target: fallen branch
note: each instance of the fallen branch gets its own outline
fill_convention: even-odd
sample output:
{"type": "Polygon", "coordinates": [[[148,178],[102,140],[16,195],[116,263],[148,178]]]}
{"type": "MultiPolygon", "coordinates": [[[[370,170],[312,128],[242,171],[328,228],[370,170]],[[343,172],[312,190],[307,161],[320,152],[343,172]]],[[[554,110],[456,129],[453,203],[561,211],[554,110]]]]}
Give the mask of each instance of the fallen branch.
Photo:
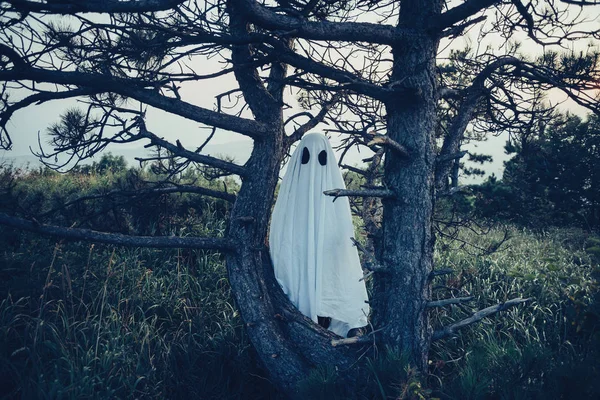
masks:
{"type": "Polygon", "coordinates": [[[15,228],[51,236],[55,236],[66,239],[99,243],[111,244],[121,246],[155,248],[178,248],[209,249],[227,252],[235,250],[234,244],[229,240],[225,238],[206,238],[184,237],[163,237],[135,236],[112,233],[101,232],[88,229],[62,227],[58,226],[42,224],[21,218],[10,216],[4,213],[0,213],[0,225],[9,226],[15,228]]]}
{"type": "Polygon", "coordinates": [[[464,303],[470,301],[475,297],[472,296],[468,296],[470,297],[463,297],[451,298],[427,302],[426,306],[427,308],[442,307],[449,305],[464,303]]]}
{"type": "Polygon", "coordinates": [[[530,301],[531,299],[516,298],[478,311],[470,317],[445,327],[434,332],[432,336],[432,341],[443,339],[453,335],[460,329],[467,326],[480,321],[485,318],[494,314],[505,310],[516,305],[530,301]]]}

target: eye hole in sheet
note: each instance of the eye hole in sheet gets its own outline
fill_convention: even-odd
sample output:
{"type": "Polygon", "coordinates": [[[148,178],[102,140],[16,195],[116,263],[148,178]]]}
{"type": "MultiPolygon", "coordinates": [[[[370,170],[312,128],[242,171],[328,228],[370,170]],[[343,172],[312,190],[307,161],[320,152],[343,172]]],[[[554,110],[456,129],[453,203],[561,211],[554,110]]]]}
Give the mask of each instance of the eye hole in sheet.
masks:
{"type": "Polygon", "coordinates": [[[306,164],[309,162],[310,158],[310,154],[307,148],[305,146],[302,153],[301,164],[306,164]]]}
{"type": "Polygon", "coordinates": [[[327,163],[327,152],[324,150],[320,152],[318,156],[319,163],[323,166],[325,166],[327,163]]]}

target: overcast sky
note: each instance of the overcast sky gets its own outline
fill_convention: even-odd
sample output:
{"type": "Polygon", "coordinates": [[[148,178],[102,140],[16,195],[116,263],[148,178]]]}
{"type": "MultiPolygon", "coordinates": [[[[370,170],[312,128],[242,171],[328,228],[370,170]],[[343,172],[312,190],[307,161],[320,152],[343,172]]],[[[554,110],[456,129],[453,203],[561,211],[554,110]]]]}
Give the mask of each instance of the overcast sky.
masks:
{"type": "MultiPolygon", "coordinates": [[[[57,122],[60,114],[67,108],[77,106],[76,100],[62,100],[29,107],[14,114],[7,127],[13,141],[13,150],[9,153],[0,150],[0,160],[30,154],[29,147],[38,148],[38,134],[41,134],[43,144],[47,144],[46,130],[52,123],[57,122]]],[[[185,147],[192,148],[202,143],[209,133],[208,129],[201,127],[198,123],[155,110],[148,109],[147,118],[147,127],[154,133],[172,141],[178,138],[185,147]]],[[[216,95],[237,86],[234,77],[230,74],[223,77],[199,82],[186,83],[181,90],[182,99],[213,110],[216,95]]],[[[466,150],[493,155],[494,162],[484,167],[489,174],[493,172],[501,178],[503,161],[507,159],[503,149],[507,137],[490,137],[487,141],[467,146],[466,150]]],[[[228,146],[232,149],[240,162],[239,151],[245,147],[251,150],[251,140],[240,135],[231,132],[219,131],[211,143],[216,144],[212,149],[226,154],[228,146]]],[[[472,31],[466,37],[456,40],[448,48],[443,42],[441,48],[445,48],[445,55],[453,48],[462,48],[468,44],[472,45],[478,41],[478,31],[472,31]]],[[[206,74],[219,71],[223,64],[216,58],[198,61],[197,72],[206,74]]],[[[143,143],[107,148],[114,153],[133,154],[137,152],[144,154],[143,143]]],[[[286,102],[294,107],[290,114],[299,110],[294,93],[288,93],[286,102]]],[[[523,51],[532,55],[541,53],[541,48],[528,44],[523,47],[523,51]]],[[[584,116],[586,111],[567,102],[563,108],[584,116]]],[[[557,92],[550,94],[549,99],[553,102],[564,100],[565,96],[557,92]]],[[[494,43],[494,38],[488,38],[486,43],[498,48],[500,42],[494,43]]],[[[354,162],[367,156],[354,154],[349,159],[354,162]]],[[[573,43],[574,48],[588,45],[589,43],[573,43]]],[[[600,21],[591,23],[596,29],[600,29],[600,21]]],[[[315,131],[323,128],[319,126],[315,131]]]]}

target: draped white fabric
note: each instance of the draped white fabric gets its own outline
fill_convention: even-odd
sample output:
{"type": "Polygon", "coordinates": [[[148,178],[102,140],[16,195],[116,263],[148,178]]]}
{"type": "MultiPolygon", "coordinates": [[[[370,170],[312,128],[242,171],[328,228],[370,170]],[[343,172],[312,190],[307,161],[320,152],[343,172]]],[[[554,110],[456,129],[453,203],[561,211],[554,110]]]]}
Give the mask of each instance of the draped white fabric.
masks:
{"type": "Polygon", "coordinates": [[[354,234],[349,203],[346,197],[336,199],[322,193],[327,190],[346,187],[328,138],[318,133],[311,133],[304,136],[290,159],[273,212],[269,238],[271,255],[277,280],[294,305],[305,315],[317,323],[317,316],[333,318],[329,329],[341,336],[346,336],[349,330],[367,325],[368,306],[366,302],[367,294],[364,281],[360,281],[363,275],[357,251],[350,239],[354,234]]]}

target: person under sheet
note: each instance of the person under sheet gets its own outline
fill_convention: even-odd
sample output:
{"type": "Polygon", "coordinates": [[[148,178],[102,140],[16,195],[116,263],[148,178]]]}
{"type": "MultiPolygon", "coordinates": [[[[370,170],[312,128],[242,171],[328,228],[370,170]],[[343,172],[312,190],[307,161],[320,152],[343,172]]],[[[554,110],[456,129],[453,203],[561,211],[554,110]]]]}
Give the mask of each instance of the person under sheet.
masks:
{"type": "Polygon", "coordinates": [[[349,203],[346,197],[339,198],[323,195],[324,191],[346,187],[331,146],[326,136],[318,133],[311,133],[304,136],[290,159],[286,173],[282,181],[272,216],[269,239],[275,275],[284,292],[299,311],[317,323],[319,317],[332,318],[328,329],[345,338],[349,330],[366,326],[369,310],[367,293],[357,250],[351,242],[354,232],[349,203]]]}

